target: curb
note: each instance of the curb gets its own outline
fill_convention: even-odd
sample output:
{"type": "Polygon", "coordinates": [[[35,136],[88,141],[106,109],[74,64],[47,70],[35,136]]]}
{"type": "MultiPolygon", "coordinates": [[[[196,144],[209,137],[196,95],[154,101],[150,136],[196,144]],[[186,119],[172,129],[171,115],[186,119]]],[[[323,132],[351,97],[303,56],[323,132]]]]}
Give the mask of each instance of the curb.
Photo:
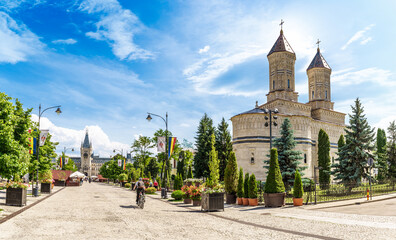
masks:
{"type": "Polygon", "coordinates": [[[392,196],[390,197],[379,199],[367,201],[357,202],[345,204],[335,206],[321,207],[317,208],[307,209],[305,210],[317,210],[324,209],[335,208],[339,207],[352,206],[366,204],[387,200],[388,200],[396,198],[396,196],[392,196]]]}

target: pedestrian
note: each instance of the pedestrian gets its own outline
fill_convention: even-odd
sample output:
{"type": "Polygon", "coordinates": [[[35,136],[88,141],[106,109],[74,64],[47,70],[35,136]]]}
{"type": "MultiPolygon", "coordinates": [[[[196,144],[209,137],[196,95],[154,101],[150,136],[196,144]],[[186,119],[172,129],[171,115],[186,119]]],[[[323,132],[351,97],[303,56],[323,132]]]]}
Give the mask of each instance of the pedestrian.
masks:
{"type": "Polygon", "coordinates": [[[89,178],[89,183],[91,183],[91,178],[89,178]]]}
{"type": "Polygon", "coordinates": [[[149,187],[153,187],[153,182],[151,181],[150,180],[149,187]]]}
{"type": "Polygon", "coordinates": [[[80,181],[80,186],[84,185],[83,184],[83,178],[81,178],[80,181]]]}
{"type": "Polygon", "coordinates": [[[156,189],[157,191],[158,189],[158,183],[155,179],[154,182],[154,186],[156,189]]]}

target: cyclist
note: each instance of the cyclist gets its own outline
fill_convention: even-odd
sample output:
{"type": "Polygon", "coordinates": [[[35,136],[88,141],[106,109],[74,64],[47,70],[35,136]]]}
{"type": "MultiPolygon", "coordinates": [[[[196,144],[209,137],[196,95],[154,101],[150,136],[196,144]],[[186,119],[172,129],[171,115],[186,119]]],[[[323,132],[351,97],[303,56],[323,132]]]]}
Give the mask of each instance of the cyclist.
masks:
{"type": "Polygon", "coordinates": [[[137,189],[136,203],[138,203],[139,198],[140,194],[140,192],[143,192],[144,195],[145,188],[144,181],[143,183],[142,178],[138,178],[140,179],[136,182],[134,187],[133,190],[137,189]]]}

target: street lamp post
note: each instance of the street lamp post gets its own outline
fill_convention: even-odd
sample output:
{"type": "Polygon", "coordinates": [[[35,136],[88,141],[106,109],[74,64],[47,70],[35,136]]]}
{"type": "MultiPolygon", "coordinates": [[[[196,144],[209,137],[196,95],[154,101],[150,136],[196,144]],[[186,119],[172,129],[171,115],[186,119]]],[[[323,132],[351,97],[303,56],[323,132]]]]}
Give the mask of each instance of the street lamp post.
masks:
{"type": "MultiPolygon", "coordinates": [[[[165,177],[165,174],[163,174],[164,166],[165,168],[165,172],[167,172],[168,171],[167,166],[164,165],[168,163],[168,114],[166,111],[166,118],[163,118],[162,116],[148,112],[148,115],[146,119],[149,121],[152,119],[151,115],[156,116],[160,118],[164,121],[166,126],[165,137],[165,155],[164,161],[161,172],[162,181],[160,181],[164,184],[165,192],[167,187],[167,183],[166,179],[164,182],[165,177]]],[[[167,194],[166,193],[161,196],[166,199],[167,198],[167,194]]]]}
{"type": "Polygon", "coordinates": [[[316,187],[317,183],[316,176],[316,170],[320,170],[323,168],[321,167],[314,166],[314,179],[315,187],[314,185],[315,197],[315,204],[317,204],[317,198],[316,187]]]}
{"type": "Polygon", "coordinates": [[[42,114],[47,110],[55,108],[57,108],[55,112],[59,115],[61,112],[60,107],[62,106],[55,106],[47,108],[42,111],[41,110],[41,103],[39,106],[39,113],[38,126],[38,130],[37,147],[37,167],[36,184],[36,188],[33,188],[33,196],[37,197],[38,195],[38,182],[39,164],[39,154],[40,136],[40,122],[42,114]]]}
{"type": "Polygon", "coordinates": [[[277,122],[272,122],[272,119],[277,120],[277,116],[272,116],[272,114],[277,114],[279,112],[278,109],[275,108],[274,110],[268,109],[263,109],[263,112],[270,115],[268,116],[270,117],[266,116],[265,115],[265,119],[267,122],[265,122],[265,127],[269,127],[270,131],[270,149],[272,149],[272,125],[277,126],[277,122]],[[269,124],[268,121],[268,119],[269,120],[269,124]]]}
{"type": "MultiPolygon", "coordinates": [[[[113,149],[113,153],[116,153],[116,151],[120,153],[122,157],[123,158],[124,158],[123,151],[123,149],[119,150],[120,149],[113,149]]],[[[125,159],[126,161],[126,158],[125,159]]]]}
{"type": "MultiPolygon", "coordinates": [[[[68,148],[64,147],[63,156],[61,157],[65,158],[66,156],[66,152],[67,150],[71,150],[73,153],[74,149],[75,148],[68,148]]],[[[62,170],[62,169],[61,168],[61,170],[62,170]]]]}

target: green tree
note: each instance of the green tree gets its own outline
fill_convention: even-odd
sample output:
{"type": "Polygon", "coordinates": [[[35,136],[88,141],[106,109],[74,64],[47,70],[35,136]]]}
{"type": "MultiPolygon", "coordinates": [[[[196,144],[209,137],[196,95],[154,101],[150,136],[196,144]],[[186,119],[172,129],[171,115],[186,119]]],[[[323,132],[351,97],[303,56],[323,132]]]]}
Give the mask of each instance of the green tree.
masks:
{"type": "Polygon", "coordinates": [[[198,128],[197,132],[197,136],[195,137],[196,143],[195,143],[197,151],[194,157],[194,176],[197,178],[205,177],[209,177],[209,173],[210,173],[208,164],[209,160],[209,154],[211,150],[211,137],[214,132],[213,122],[211,118],[205,113],[201,119],[198,128]]]}
{"type": "Polygon", "coordinates": [[[293,189],[293,197],[296,198],[302,198],[303,196],[303,187],[300,172],[299,174],[298,169],[295,174],[295,179],[293,189]]]}
{"type": "Polygon", "coordinates": [[[388,176],[395,182],[396,176],[396,125],[395,121],[392,121],[389,126],[387,130],[388,130],[389,140],[387,148],[388,148],[387,153],[388,166],[389,166],[388,172],[388,176]]]}
{"type": "Polygon", "coordinates": [[[373,129],[369,126],[364,114],[363,106],[361,104],[359,98],[356,98],[354,107],[352,105],[352,114],[349,114],[349,126],[346,127],[345,132],[346,143],[340,150],[337,163],[333,165],[334,168],[332,172],[335,176],[335,180],[340,180],[341,183],[348,184],[350,190],[360,182],[362,178],[367,178],[368,176],[366,167],[368,158],[374,158],[373,152],[374,148],[373,142],[374,140],[374,134],[373,129]]]}
{"type": "Polygon", "coordinates": [[[211,139],[211,150],[209,156],[209,164],[208,162],[209,167],[210,175],[209,179],[207,183],[207,186],[212,187],[216,186],[218,184],[219,180],[219,161],[217,156],[217,152],[215,146],[215,136],[216,135],[212,134],[211,139]]]}
{"type": "Polygon", "coordinates": [[[329,187],[330,181],[330,150],[330,142],[328,134],[322,129],[320,129],[318,139],[318,154],[319,176],[319,181],[321,189],[326,189],[329,187]]]}
{"type": "Polygon", "coordinates": [[[378,128],[377,131],[376,145],[376,149],[377,161],[376,166],[378,169],[378,174],[377,178],[379,181],[383,181],[385,179],[388,172],[387,155],[386,153],[387,149],[386,143],[387,141],[385,130],[378,128]]]}
{"type": "Polygon", "coordinates": [[[155,158],[151,158],[148,165],[147,164],[146,170],[147,168],[147,173],[149,173],[150,174],[152,178],[157,178],[158,172],[159,172],[159,168],[157,160],[155,158]]]}
{"type": "Polygon", "coordinates": [[[239,173],[238,182],[237,193],[237,197],[242,198],[244,197],[244,185],[243,174],[243,170],[244,169],[240,168],[239,173]]]}
{"type": "Polygon", "coordinates": [[[29,138],[28,130],[31,125],[30,116],[31,109],[24,111],[21,104],[17,99],[15,107],[12,103],[12,98],[3,93],[0,92],[0,176],[9,179],[13,177],[18,178],[23,175],[28,171],[29,158],[28,147],[28,136],[29,138]]]}
{"type": "Polygon", "coordinates": [[[227,165],[227,161],[232,150],[231,135],[228,129],[228,124],[224,118],[223,116],[221,123],[218,126],[215,132],[216,136],[216,142],[215,147],[218,152],[219,166],[220,181],[224,181],[225,169],[227,165]]]}
{"type": "Polygon", "coordinates": [[[135,167],[136,168],[140,168],[144,171],[148,164],[150,160],[150,155],[152,155],[153,154],[149,151],[154,147],[154,145],[152,141],[149,137],[145,136],[139,136],[139,138],[134,141],[131,147],[133,152],[135,153],[135,157],[136,159],[134,163],[135,167]]]}
{"type": "Polygon", "coordinates": [[[338,142],[338,152],[341,152],[341,148],[345,145],[344,135],[340,135],[338,142]]]}
{"type": "Polygon", "coordinates": [[[245,173],[244,186],[244,192],[243,190],[244,196],[242,197],[246,198],[249,198],[249,173],[245,173]]]}
{"type": "Polygon", "coordinates": [[[225,186],[225,191],[229,194],[234,194],[237,192],[238,182],[238,168],[235,152],[231,151],[230,155],[229,153],[229,158],[225,171],[225,176],[224,180],[225,186]]]}
{"type": "Polygon", "coordinates": [[[294,150],[296,145],[294,138],[292,127],[290,121],[287,117],[281,125],[280,137],[275,139],[274,146],[277,148],[279,165],[284,185],[285,185],[286,189],[290,189],[293,183],[295,171],[298,169],[301,172],[307,168],[302,166],[300,160],[304,158],[301,156],[302,152],[294,150]]]}
{"type": "Polygon", "coordinates": [[[177,162],[177,174],[180,174],[182,178],[182,179],[186,179],[187,175],[188,166],[186,162],[186,152],[184,151],[180,151],[179,156],[179,158],[177,162]]]}
{"type": "Polygon", "coordinates": [[[105,178],[108,178],[114,180],[118,179],[118,176],[123,172],[121,168],[121,167],[118,166],[118,162],[114,160],[111,160],[103,164],[99,170],[100,174],[105,178]]]}
{"type": "Polygon", "coordinates": [[[189,178],[193,178],[193,174],[192,167],[190,166],[188,171],[187,180],[189,178]]]}
{"type": "Polygon", "coordinates": [[[67,165],[66,163],[63,167],[64,170],[70,170],[74,172],[78,170],[78,169],[75,164],[73,160],[71,159],[69,159],[67,163],[67,165]]]}
{"type": "Polygon", "coordinates": [[[250,199],[254,199],[257,198],[257,192],[258,192],[256,179],[254,174],[252,174],[249,179],[249,197],[250,199]]]}
{"type": "Polygon", "coordinates": [[[265,186],[265,193],[280,193],[285,192],[285,188],[284,184],[280,170],[278,159],[278,154],[276,148],[272,148],[271,150],[271,154],[268,173],[265,186]]]}

